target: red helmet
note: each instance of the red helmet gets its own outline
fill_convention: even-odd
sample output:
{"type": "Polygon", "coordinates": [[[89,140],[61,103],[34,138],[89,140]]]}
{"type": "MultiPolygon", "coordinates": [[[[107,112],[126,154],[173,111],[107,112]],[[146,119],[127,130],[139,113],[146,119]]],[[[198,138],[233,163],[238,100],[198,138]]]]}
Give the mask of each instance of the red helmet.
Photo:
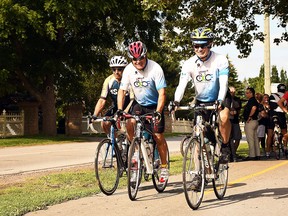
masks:
{"type": "Polygon", "coordinates": [[[132,42],[128,47],[128,57],[132,59],[132,58],[136,58],[137,59],[144,56],[147,53],[147,49],[145,44],[140,41],[135,41],[137,42],[132,42]]]}

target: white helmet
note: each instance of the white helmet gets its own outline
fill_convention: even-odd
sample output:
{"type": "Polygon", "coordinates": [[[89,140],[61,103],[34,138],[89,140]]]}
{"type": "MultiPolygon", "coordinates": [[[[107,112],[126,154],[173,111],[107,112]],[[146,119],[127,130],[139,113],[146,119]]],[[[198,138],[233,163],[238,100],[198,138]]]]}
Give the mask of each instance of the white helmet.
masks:
{"type": "Polygon", "coordinates": [[[113,56],[110,61],[110,65],[108,66],[113,67],[126,67],[128,63],[125,57],[121,56],[113,56]]]}

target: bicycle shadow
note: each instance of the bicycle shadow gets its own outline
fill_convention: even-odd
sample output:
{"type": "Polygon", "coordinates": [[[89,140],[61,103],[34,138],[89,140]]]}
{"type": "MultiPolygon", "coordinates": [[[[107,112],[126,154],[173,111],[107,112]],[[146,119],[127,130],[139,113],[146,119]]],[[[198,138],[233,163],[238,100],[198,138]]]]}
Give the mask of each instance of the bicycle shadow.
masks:
{"type": "Polygon", "coordinates": [[[269,198],[269,197],[277,200],[281,199],[285,199],[288,198],[288,188],[269,188],[267,189],[263,189],[249,192],[241,193],[236,194],[227,196],[222,200],[221,201],[216,198],[203,201],[203,205],[205,202],[206,204],[201,207],[201,209],[206,210],[208,209],[221,207],[231,205],[235,203],[238,203],[242,201],[246,201],[250,199],[265,198],[269,198]]]}
{"type": "MultiPolygon", "coordinates": [[[[163,198],[175,196],[179,194],[183,193],[183,183],[182,181],[174,182],[168,182],[168,183],[164,191],[160,193],[156,191],[156,190],[153,184],[152,180],[148,182],[147,183],[148,184],[150,183],[151,185],[140,185],[138,193],[136,199],[138,201],[146,201],[150,200],[163,199],[163,198]],[[149,190],[153,190],[152,195],[151,193],[147,195],[148,194],[141,194],[141,192],[147,191],[149,190]]],[[[146,184],[146,181],[145,183],[146,184]]]]}

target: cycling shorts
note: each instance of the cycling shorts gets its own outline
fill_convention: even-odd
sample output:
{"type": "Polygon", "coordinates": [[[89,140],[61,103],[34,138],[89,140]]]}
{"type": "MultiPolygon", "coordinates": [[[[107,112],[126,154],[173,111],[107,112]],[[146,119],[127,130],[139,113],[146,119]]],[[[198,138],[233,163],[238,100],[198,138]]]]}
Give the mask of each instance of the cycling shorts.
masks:
{"type": "MultiPolygon", "coordinates": [[[[137,115],[141,115],[149,113],[153,113],[156,109],[157,108],[157,104],[150,106],[142,106],[135,101],[134,100],[132,106],[131,110],[131,114],[137,115]]],[[[154,129],[154,125],[152,121],[150,122],[146,122],[145,125],[147,129],[148,130],[153,133],[163,133],[165,129],[165,120],[164,113],[162,110],[161,116],[162,116],[160,121],[158,123],[156,127],[154,129]]]]}

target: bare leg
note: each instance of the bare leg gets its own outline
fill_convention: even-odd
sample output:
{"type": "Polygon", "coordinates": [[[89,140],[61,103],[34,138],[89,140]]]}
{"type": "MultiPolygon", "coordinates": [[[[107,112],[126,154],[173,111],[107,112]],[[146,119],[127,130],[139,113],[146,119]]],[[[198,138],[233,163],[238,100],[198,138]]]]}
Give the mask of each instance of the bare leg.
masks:
{"type": "Polygon", "coordinates": [[[167,156],[167,152],[168,148],[167,147],[167,143],[166,141],[163,133],[155,133],[154,136],[155,134],[154,138],[156,142],[157,146],[161,161],[161,163],[164,168],[165,165],[165,167],[167,166],[167,162],[166,158],[167,156]]]}
{"type": "Polygon", "coordinates": [[[224,144],[228,144],[230,138],[231,128],[231,123],[229,117],[229,109],[225,107],[224,110],[220,111],[219,116],[220,116],[219,127],[220,133],[222,137],[223,141],[224,144]]]}

